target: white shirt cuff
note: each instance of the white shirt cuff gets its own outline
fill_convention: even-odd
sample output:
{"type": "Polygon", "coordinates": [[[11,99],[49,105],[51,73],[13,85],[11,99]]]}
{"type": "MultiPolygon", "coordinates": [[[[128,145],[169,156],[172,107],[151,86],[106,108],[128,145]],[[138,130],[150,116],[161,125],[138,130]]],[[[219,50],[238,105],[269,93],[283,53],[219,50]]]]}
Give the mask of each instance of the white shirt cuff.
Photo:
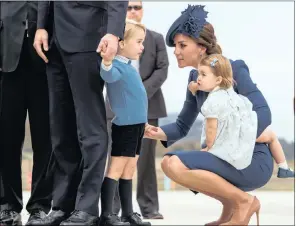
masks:
{"type": "Polygon", "coordinates": [[[112,64],[107,66],[103,64],[103,61],[101,64],[102,69],[106,71],[108,71],[112,69],[112,64]]]}

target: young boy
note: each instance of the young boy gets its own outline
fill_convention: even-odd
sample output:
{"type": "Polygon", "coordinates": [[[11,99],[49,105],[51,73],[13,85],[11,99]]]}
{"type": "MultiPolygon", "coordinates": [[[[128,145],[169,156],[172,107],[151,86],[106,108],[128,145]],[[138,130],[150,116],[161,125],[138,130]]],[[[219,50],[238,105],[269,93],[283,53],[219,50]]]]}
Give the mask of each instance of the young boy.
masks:
{"type": "Polygon", "coordinates": [[[106,176],[103,182],[101,193],[101,205],[102,211],[100,221],[100,226],[111,225],[152,225],[148,222],[142,222],[139,214],[133,212],[132,199],[132,180],[136,167],[140,151],[145,125],[147,122],[147,117],[148,103],[146,91],[139,74],[131,64],[131,60],[137,60],[144,50],[143,43],[145,36],[145,27],[135,22],[127,20],[125,29],[124,40],[119,42],[119,50],[114,60],[105,56],[105,46],[101,52],[102,60],[100,72],[101,76],[107,85],[107,94],[110,102],[110,106],[115,116],[112,121],[112,140],[111,163],[106,176]],[[119,182],[119,192],[122,209],[122,215],[121,219],[116,215],[112,213],[114,196],[119,182]]]}

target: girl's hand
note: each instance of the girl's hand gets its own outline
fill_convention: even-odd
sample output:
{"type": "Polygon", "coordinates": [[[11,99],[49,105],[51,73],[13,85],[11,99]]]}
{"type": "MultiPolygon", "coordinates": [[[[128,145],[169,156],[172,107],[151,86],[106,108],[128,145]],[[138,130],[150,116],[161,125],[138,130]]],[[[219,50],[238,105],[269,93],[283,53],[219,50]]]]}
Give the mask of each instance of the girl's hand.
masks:
{"type": "Polygon", "coordinates": [[[208,147],[201,149],[201,151],[209,151],[208,147]]]}
{"type": "Polygon", "coordinates": [[[188,89],[191,91],[192,95],[195,95],[198,90],[198,86],[197,82],[193,81],[191,81],[188,85],[188,89]]]}

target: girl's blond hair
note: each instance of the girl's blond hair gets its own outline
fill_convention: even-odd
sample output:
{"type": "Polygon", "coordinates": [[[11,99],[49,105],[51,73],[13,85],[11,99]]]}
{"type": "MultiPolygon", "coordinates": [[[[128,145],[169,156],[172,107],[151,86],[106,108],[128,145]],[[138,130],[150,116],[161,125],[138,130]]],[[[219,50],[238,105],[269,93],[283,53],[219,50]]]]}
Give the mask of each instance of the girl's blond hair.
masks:
{"type": "Polygon", "coordinates": [[[144,25],[133,20],[127,19],[126,18],[125,29],[124,36],[124,40],[127,40],[134,36],[137,31],[142,30],[146,33],[146,29],[144,25]]]}
{"type": "Polygon", "coordinates": [[[232,68],[230,61],[227,58],[220,54],[212,54],[205,57],[201,60],[200,65],[209,66],[211,69],[214,75],[218,77],[221,76],[222,80],[220,87],[225,89],[229,88],[234,84],[232,68]]]}

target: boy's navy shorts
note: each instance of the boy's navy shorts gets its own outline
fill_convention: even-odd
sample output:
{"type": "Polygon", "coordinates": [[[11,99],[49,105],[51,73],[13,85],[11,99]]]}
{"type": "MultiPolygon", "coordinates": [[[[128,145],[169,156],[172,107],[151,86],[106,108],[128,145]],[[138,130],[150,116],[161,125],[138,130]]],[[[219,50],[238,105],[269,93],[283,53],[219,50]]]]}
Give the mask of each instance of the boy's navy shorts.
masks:
{"type": "Polygon", "coordinates": [[[127,125],[119,126],[112,123],[112,143],[111,156],[117,156],[134,157],[140,154],[141,146],[145,128],[145,123],[131,125],[127,125]]]}

